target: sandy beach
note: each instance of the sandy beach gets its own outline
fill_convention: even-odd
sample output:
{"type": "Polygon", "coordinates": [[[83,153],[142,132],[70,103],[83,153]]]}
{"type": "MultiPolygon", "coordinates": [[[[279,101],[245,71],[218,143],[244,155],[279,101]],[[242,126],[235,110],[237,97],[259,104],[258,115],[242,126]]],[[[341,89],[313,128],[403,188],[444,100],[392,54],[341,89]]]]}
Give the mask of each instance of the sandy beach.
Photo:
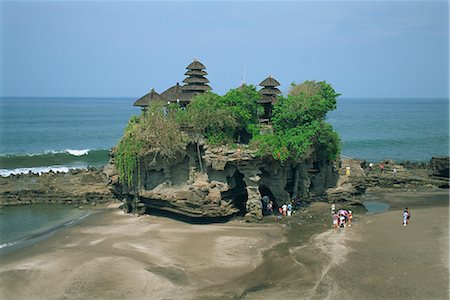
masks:
{"type": "Polygon", "coordinates": [[[329,223],[329,204],[315,203],[293,217],[280,220],[271,217],[259,224],[251,224],[236,220],[222,224],[194,225],[162,217],[125,215],[113,205],[96,210],[82,223],[58,232],[52,237],[36,244],[2,256],[0,270],[1,299],[251,299],[335,299],[339,297],[350,299],[449,299],[448,252],[448,191],[441,192],[381,194],[379,200],[391,205],[389,212],[372,215],[356,215],[352,228],[332,230],[329,223]],[[401,213],[404,206],[410,207],[412,216],[410,224],[405,227],[401,226],[401,213]]]}
{"type": "Polygon", "coordinates": [[[391,211],[363,218],[359,224],[352,228],[352,238],[347,244],[348,253],[345,263],[341,264],[330,270],[329,275],[339,288],[331,293],[331,299],[338,297],[348,297],[352,299],[449,299],[449,227],[448,192],[431,194],[410,192],[410,193],[383,194],[383,201],[391,205],[391,211]],[[409,224],[405,227],[401,226],[401,215],[404,207],[410,207],[411,217],[409,224]]]}

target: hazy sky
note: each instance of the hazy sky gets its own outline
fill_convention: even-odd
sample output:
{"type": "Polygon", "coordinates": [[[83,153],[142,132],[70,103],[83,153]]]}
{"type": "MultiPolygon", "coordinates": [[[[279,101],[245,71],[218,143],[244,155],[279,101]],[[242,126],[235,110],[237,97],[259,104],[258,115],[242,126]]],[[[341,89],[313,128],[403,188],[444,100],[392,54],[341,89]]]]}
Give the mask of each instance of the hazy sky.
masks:
{"type": "Polygon", "coordinates": [[[303,1],[281,2],[245,2],[241,1],[171,2],[79,1],[75,2],[55,1],[3,1],[0,5],[1,45],[1,96],[130,97],[142,96],[153,87],[160,93],[184,78],[185,67],[196,57],[206,65],[213,91],[222,94],[231,88],[239,86],[243,78],[250,84],[257,84],[270,74],[282,84],[281,90],[286,91],[292,81],[316,80],[329,82],[345,97],[447,97],[449,77],[448,38],[448,19],[449,7],[447,1],[417,1],[309,2],[303,1]]]}

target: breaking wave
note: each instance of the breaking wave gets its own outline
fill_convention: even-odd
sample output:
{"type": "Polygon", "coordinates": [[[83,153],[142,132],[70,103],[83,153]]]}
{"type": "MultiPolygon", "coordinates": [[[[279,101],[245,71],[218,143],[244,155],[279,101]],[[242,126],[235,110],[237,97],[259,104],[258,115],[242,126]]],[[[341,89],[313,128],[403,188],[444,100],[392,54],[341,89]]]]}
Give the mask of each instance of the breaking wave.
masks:
{"type": "Polygon", "coordinates": [[[0,176],[8,176],[12,174],[18,174],[31,172],[40,174],[51,170],[55,172],[68,172],[69,169],[81,169],[89,167],[89,166],[98,168],[105,165],[109,158],[109,150],[96,150],[84,149],[78,150],[69,149],[61,151],[47,151],[42,153],[20,154],[4,154],[0,155],[0,176]]]}

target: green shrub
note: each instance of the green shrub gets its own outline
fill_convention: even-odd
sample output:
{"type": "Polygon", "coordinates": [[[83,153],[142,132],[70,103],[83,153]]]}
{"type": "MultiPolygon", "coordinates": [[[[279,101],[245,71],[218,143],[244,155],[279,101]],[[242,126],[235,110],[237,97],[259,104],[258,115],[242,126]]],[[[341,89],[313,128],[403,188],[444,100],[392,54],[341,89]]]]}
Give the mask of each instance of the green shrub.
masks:
{"type": "Polygon", "coordinates": [[[119,171],[119,177],[122,183],[127,183],[130,187],[136,182],[140,181],[138,177],[139,173],[139,158],[151,152],[154,156],[158,155],[162,158],[168,159],[176,157],[184,152],[187,144],[187,139],[180,130],[180,118],[181,112],[177,110],[170,111],[161,104],[155,103],[150,106],[147,112],[138,117],[133,116],[127,124],[124,134],[114,152],[116,165],[119,171]]]}
{"type": "Polygon", "coordinates": [[[326,113],[336,108],[336,99],[339,95],[328,83],[324,82],[307,81],[298,85],[293,84],[287,97],[280,96],[277,102],[274,106],[272,120],[273,130],[273,134],[263,135],[255,135],[252,145],[259,147],[258,153],[263,156],[266,155],[271,155],[274,159],[283,161],[289,158],[295,161],[299,161],[303,160],[313,147],[326,154],[327,158],[334,161],[339,155],[340,151],[340,143],[339,136],[332,130],[332,126],[325,122],[326,113]]]}

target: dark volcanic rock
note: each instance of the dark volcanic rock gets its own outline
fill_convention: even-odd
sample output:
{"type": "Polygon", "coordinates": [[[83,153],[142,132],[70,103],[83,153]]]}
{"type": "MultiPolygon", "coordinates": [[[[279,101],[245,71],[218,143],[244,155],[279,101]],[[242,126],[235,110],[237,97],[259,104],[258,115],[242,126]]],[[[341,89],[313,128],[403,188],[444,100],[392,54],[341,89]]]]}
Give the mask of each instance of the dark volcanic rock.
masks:
{"type": "Polygon", "coordinates": [[[108,188],[109,179],[102,173],[96,170],[78,170],[67,173],[55,173],[51,172],[38,175],[32,173],[6,177],[0,177],[0,206],[16,205],[40,203],[69,203],[73,204],[105,202],[113,200],[114,196],[108,188]]]}
{"type": "MultiPolygon", "coordinates": [[[[339,179],[336,186],[326,191],[326,199],[330,202],[348,202],[354,201],[361,195],[369,191],[384,189],[405,190],[430,189],[449,188],[449,183],[447,178],[430,176],[431,174],[430,165],[425,163],[419,163],[397,164],[393,161],[389,160],[384,161],[385,165],[385,172],[383,173],[377,168],[370,170],[366,164],[359,160],[351,159],[342,159],[339,179]],[[350,175],[346,175],[346,167],[350,167],[350,175]],[[405,167],[409,164],[410,168],[405,167]]],[[[435,164],[440,164],[439,170],[445,169],[445,160],[436,160],[435,164]]],[[[447,159],[447,169],[448,167],[448,157],[447,159]]]]}
{"type": "Polygon", "coordinates": [[[446,177],[449,178],[449,158],[448,156],[446,157],[432,157],[430,163],[433,173],[433,175],[438,176],[446,177]]]}
{"type": "Polygon", "coordinates": [[[276,208],[291,200],[294,195],[298,195],[303,201],[318,195],[322,195],[326,189],[335,185],[338,177],[332,163],[311,153],[310,158],[300,163],[288,162],[281,163],[270,158],[260,158],[255,155],[255,151],[243,146],[237,149],[233,149],[226,147],[210,147],[204,144],[201,148],[201,163],[195,146],[190,143],[185,154],[169,161],[156,157],[151,153],[141,159],[139,163],[140,175],[135,177],[141,179],[133,185],[140,188],[128,187],[117,180],[117,172],[114,168],[113,158],[105,169],[110,177],[114,192],[124,203],[125,211],[140,214],[144,211],[142,204],[150,211],[160,211],[173,213],[191,218],[220,218],[241,215],[250,221],[260,220],[263,216],[261,198],[267,195],[274,203],[276,208]],[[203,168],[203,173],[200,169],[200,164],[203,168]]]}

